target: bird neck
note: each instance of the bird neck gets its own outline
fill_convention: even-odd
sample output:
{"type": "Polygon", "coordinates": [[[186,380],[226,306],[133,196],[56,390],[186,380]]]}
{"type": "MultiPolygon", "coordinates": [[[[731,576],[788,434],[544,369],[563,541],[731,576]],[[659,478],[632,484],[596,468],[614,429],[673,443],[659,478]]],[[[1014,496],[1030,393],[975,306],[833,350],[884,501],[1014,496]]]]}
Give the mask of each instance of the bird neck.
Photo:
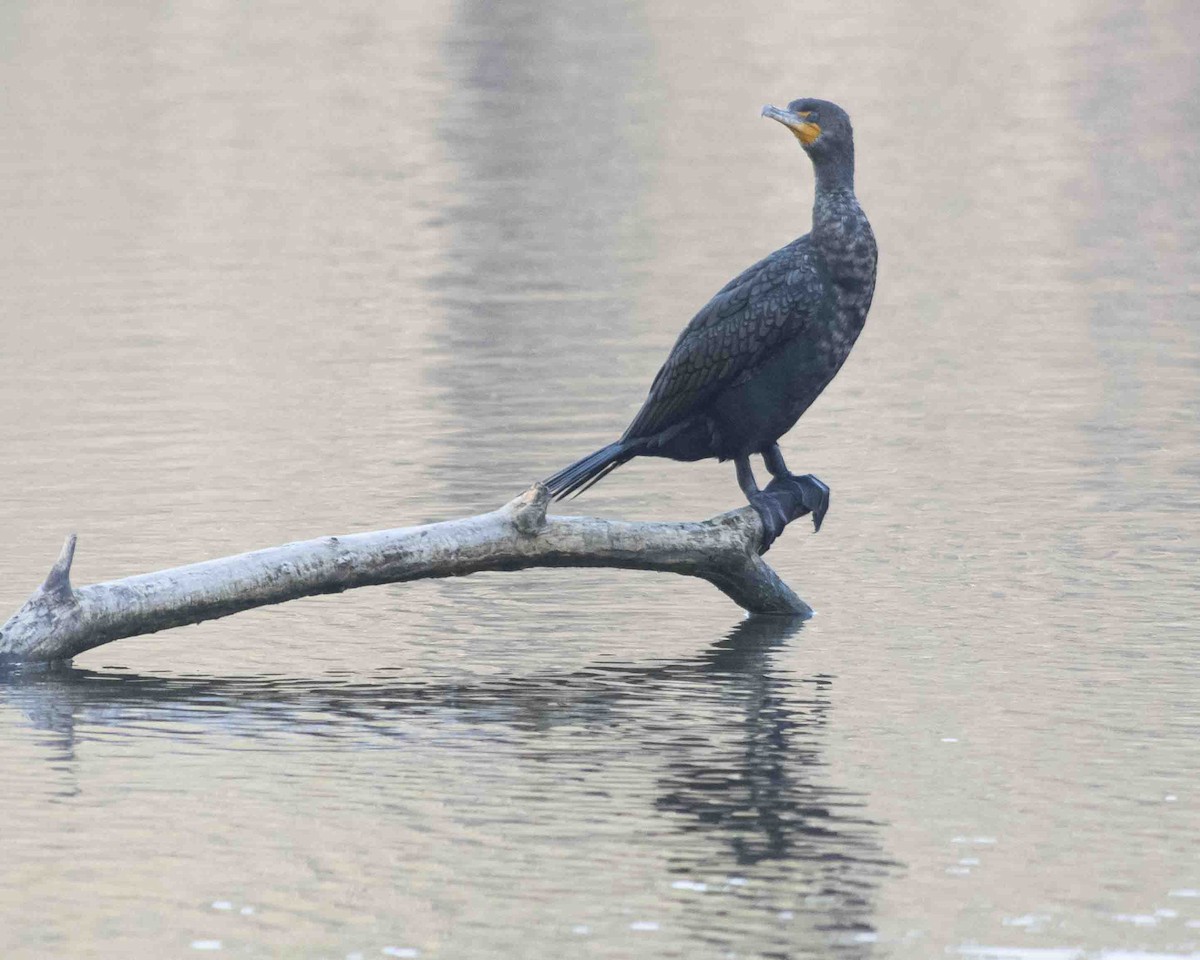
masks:
{"type": "Polygon", "coordinates": [[[822,156],[820,160],[813,163],[816,180],[816,189],[818,196],[823,192],[847,192],[852,196],[854,192],[854,162],[853,153],[822,156]]]}
{"type": "Polygon", "coordinates": [[[852,180],[844,179],[830,187],[828,180],[818,180],[813,211],[813,244],[823,257],[837,282],[857,280],[866,259],[874,259],[874,248],[869,225],[853,190],[852,180]]]}
{"type": "Polygon", "coordinates": [[[816,245],[825,251],[831,262],[839,260],[845,245],[853,241],[856,223],[861,213],[854,191],[854,163],[852,149],[814,157],[815,191],[813,214],[813,235],[816,245]]]}
{"type": "Polygon", "coordinates": [[[833,188],[818,183],[813,206],[813,236],[819,246],[832,249],[853,240],[853,234],[862,213],[852,186],[841,186],[833,188]]]}

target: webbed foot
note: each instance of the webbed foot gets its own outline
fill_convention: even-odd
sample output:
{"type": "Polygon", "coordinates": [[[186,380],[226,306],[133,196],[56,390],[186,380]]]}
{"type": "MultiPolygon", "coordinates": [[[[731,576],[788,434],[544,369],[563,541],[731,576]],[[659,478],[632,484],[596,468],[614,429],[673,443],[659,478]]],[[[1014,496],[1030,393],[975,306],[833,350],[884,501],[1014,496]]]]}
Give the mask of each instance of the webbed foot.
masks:
{"type": "Polygon", "coordinates": [[[830,503],[830,488],[813,475],[787,475],[775,477],[767,487],[764,493],[775,497],[785,515],[793,519],[808,513],[812,514],[815,532],[819,532],[830,503]]]}
{"type": "Polygon", "coordinates": [[[764,554],[783,531],[789,522],[789,518],[784,506],[776,495],[769,490],[754,493],[748,497],[750,504],[759,515],[763,526],[763,535],[758,554],[764,554]]]}
{"type": "Polygon", "coordinates": [[[809,513],[813,515],[814,529],[819,531],[829,506],[830,490],[822,481],[811,475],[796,476],[788,472],[777,443],[763,453],[764,461],[774,478],[765,490],[759,490],[747,455],[735,458],[739,485],[751,505],[760,516],[763,527],[763,536],[759,554],[765,553],[790,522],[809,513]]]}

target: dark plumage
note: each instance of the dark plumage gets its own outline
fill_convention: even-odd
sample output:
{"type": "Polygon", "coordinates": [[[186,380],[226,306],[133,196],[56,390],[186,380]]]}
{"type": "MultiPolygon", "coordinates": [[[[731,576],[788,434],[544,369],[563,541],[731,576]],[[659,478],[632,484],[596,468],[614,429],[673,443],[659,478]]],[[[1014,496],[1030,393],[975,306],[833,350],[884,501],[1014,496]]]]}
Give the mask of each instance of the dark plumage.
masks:
{"type": "Polygon", "coordinates": [[[812,161],[816,177],[813,230],[747,269],[721,289],[684,329],[653,382],[646,401],[620,439],[556,473],[544,482],[557,499],[583,490],[635,456],[655,456],[690,462],[711,457],[736,462],[739,484],[764,521],[766,548],[788,521],[776,494],[787,486],[812,511],[817,529],[828,505],[828,488],[814,477],[797,477],[788,473],[776,440],[791,428],[841,367],[861,330],[872,299],[876,272],[876,246],[870,226],[855,196],[853,137],[848,115],[839,107],[824,100],[793,100],[786,111],[767,106],[762,112],[790,128],[812,161]],[[760,492],[750,466],[749,455],[761,454],[775,482],[760,492]]]}

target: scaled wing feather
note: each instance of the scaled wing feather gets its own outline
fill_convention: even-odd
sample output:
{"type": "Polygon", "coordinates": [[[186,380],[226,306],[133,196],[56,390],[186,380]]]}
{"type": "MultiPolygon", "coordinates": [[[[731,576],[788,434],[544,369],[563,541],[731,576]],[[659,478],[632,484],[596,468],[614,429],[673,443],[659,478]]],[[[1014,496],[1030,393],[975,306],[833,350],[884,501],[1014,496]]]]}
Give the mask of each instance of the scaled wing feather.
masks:
{"type": "Polygon", "coordinates": [[[685,328],[653,382],[646,401],[624,434],[624,439],[646,438],[681,421],[723,388],[736,382],[772,355],[779,346],[804,329],[811,319],[813,305],[822,301],[821,281],[812,262],[808,235],[804,236],[747,269],[721,289],[685,328]]]}

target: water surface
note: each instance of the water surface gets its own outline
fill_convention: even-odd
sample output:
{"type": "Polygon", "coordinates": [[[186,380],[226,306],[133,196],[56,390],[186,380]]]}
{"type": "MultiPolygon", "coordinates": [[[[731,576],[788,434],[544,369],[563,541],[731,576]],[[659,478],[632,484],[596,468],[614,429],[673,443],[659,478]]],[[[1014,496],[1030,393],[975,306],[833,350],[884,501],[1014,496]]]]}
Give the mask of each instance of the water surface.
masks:
{"type": "MultiPolygon", "coordinates": [[[[487,510],[621,431],[682,324],[729,276],[807,228],[812,174],[787,133],[757,117],[760,105],[809,94],[838,100],[856,119],[859,191],[882,248],[877,304],[849,364],[783,445],[791,464],[830,483],[834,505],[819,537],[797,525],[771,552],[771,562],[818,612],[811,622],[747,621],[706,583],[616,571],[532,571],[355,591],[101,647],[64,668],[0,684],[0,944],[5,956],[614,957],[1172,958],[1200,956],[1197,636],[1200,484],[1200,75],[1192,4],[1016,4],[983,13],[956,5],[545,3],[154,5],[8,4],[0,14],[0,334],[0,609],[15,609],[46,572],[66,531],[79,531],[75,582],[92,582],[306,537],[423,522],[487,510]]],[[[698,519],[741,501],[729,465],[644,463],[624,467],[571,508],[620,517],[698,519]]]]}

